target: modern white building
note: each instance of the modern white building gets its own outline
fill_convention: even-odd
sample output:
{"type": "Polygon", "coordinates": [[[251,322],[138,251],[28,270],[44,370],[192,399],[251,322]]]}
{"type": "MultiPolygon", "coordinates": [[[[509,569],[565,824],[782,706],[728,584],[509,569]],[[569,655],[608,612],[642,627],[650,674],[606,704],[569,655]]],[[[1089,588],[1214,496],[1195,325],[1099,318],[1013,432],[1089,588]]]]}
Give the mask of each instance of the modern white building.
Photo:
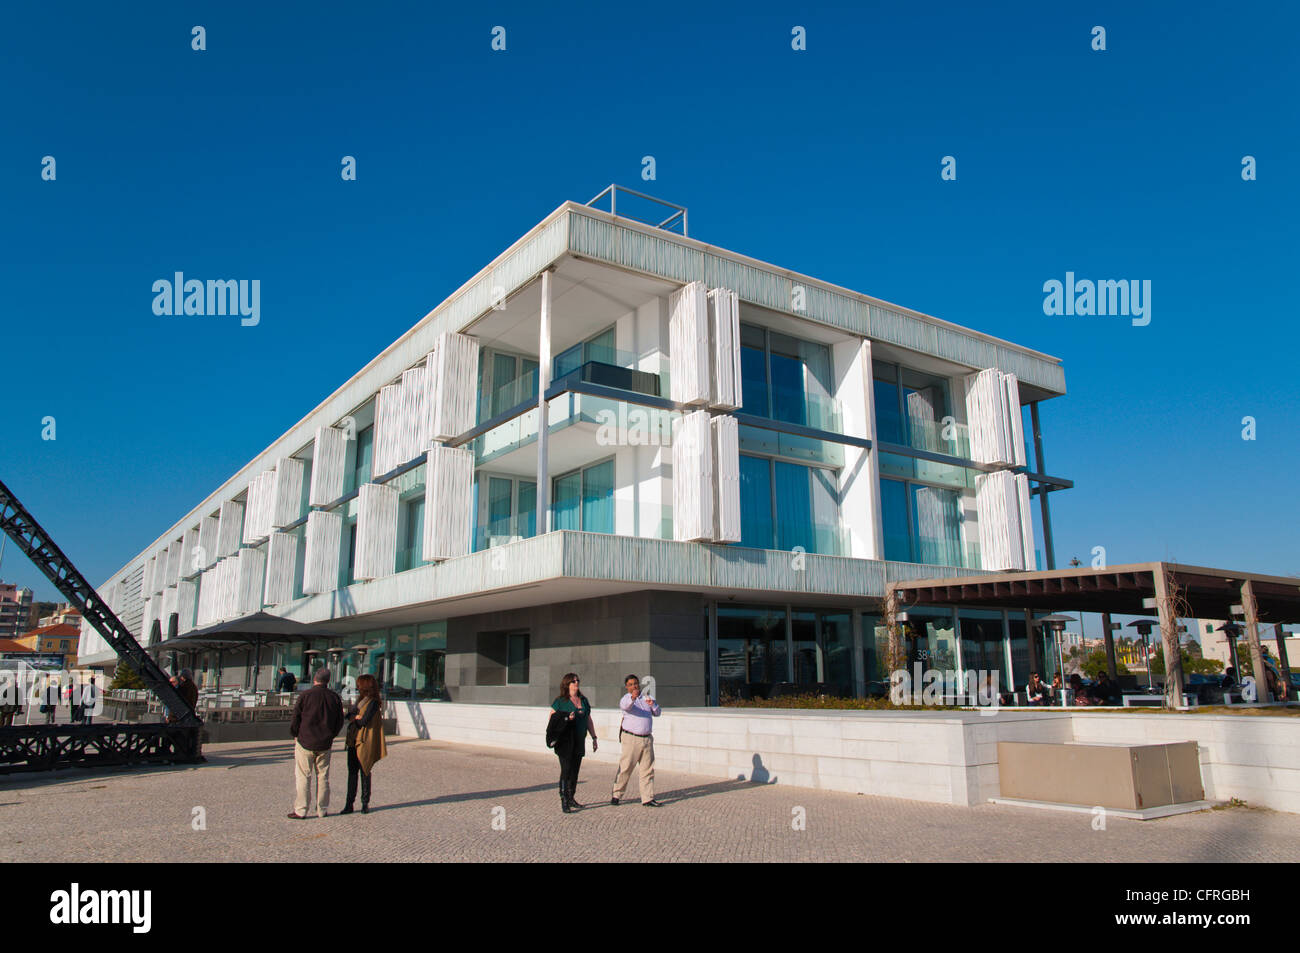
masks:
{"type": "MultiPolygon", "coordinates": [[[[1064,371],[1055,357],[686,237],[684,209],[657,226],[568,201],[523,236],[110,578],[100,592],[143,643],[261,610],[330,630],[306,657],[302,643],[266,647],[260,663],[264,688],[280,663],[301,671],[330,656],[345,673],[377,672],[390,697],[536,705],[553,698],[562,674],[576,670],[596,703],[612,701],[628,671],[655,677],[659,697],[673,706],[711,704],[730,696],[810,689],[860,694],[885,677],[879,603],[887,581],[1020,569],[1053,567],[1046,491],[1071,486],[1026,458],[1026,437],[1038,431],[1038,403],[1065,393],[1064,371]]],[[[1024,613],[912,609],[908,644],[913,655],[947,667],[992,668],[1017,685],[1046,653],[1027,639],[1024,613]]],[[[246,653],[196,653],[190,663],[229,684],[250,679],[246,653]]],[[[82,635],[83,661],[112,658],[104,642],[91,630],[82,635]]]]}

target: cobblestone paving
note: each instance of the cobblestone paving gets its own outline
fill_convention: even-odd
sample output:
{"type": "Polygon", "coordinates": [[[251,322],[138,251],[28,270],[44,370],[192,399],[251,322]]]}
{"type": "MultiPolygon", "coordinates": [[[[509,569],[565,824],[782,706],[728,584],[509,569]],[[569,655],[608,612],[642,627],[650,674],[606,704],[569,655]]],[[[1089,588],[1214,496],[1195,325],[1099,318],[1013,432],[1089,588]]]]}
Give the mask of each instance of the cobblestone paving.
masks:
{"type": "MultiPolygon", "coordinates": [[[[552,755],[392,738],[389,757],[375,769],[372,813],[294,821],[286,819],[293,795],[291,744],[278,742],[208,745],[206,765],[0,776],[0,861],[525,861],[626,859],[630,846],[638,859],[657,861],[1291,861],[1300,855],[1300,816],[1240,807],[1142,822],[1108,817],[1106,831],[1092,830],[1092,816],[988,805],[965,808],[657,771],[658,810],[640,806],[634,778],[622,806],[609,806],[613,766],[585,763],[577,797],[590,807],[570,816],[559,811],[557,760],[552,755]],[[206,811],[206,830],[192,829],[193,808],[206,811]],[[806,830],[794,830],[795,808],[803,808],[806,830]]],[[[331,811],[343,807],[347,765],[337,745],[331,767],[331,811]]]]}

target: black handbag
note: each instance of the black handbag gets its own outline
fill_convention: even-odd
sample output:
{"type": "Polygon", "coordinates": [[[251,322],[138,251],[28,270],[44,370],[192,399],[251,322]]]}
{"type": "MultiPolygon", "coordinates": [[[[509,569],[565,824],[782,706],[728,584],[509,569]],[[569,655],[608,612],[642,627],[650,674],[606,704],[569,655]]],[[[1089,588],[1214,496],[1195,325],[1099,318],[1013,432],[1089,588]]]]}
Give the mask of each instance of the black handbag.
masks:
{"type": "Polygon", "coordinates": [[[546,730],[546,744],[548,748],[554,748],[559,741],[572,729],[573,722],[569,720],[568,714],[552,711],[546,730]]]}

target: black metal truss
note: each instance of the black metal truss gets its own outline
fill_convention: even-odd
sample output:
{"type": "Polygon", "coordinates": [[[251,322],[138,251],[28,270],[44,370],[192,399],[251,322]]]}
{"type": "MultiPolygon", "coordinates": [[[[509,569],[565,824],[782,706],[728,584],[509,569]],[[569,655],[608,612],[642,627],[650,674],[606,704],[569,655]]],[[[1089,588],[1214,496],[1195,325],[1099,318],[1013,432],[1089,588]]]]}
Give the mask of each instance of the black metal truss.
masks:
{"type": "Polygon", "coordinates": [[[194,710],[180,697],[159,666],[141,647],[126,627],[3,482],[0,482],[0,527],[82,615],[106,640],[120,658],[128,662],[176,720],[175,724],[194,732],[193,750],[197,756],[199,745],[197,733],[201,722],[194,710]]]}
{"type": "Polygon", "coordinates": [[[100,725],[40,725],[0,728],[0,774],[47,770],[76,766],[90,767],[146,763],[191,763],[202,761],[200,746],[200,729],[195,726],[176,724],[104,724],[100,725]]]}

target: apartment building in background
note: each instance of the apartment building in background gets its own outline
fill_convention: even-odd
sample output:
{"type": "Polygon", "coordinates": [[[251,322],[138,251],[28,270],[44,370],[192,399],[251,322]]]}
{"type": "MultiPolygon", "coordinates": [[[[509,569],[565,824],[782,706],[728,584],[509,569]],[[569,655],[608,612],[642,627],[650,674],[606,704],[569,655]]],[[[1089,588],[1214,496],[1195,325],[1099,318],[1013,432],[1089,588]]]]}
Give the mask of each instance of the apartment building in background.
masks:
{"type": "Polygon", "coordinates": [[[32,590],[9,583],[0,582],[0,638],[13,639],[28,628],[29,614],[33,598],[32,590]]]}
{"type": "MultiPolygon", "coordinates": [[[[1070,486],[1027,458],[1026,442],[1039,432],[1039,405],[1066,392],[1061,362],[1052,356],[689,238],[683,209],[657,225],[566,201],[113,575],[99,591],[127,625],[170,664],[191,664],[209,681],[219,665],[223,684],[252,683],[252,653],[186,647],[186,633],[260,610],[323,628],[320,640],[266,646],[260,659],[262,688],[280,664],[300,671],[328,662],[346,677],[373,671],[391,698],[536,705],[551,700],[564,673],[576,670],[596,704],[613,704],[626,672],[654,676],[659,697],[673,706],[717,704],[725,698],[806,690],[862,695],[886,677],[880,601],[887,582],[1052,566],[1048,491],[1070,486]]],[[[1032,657],[1051,671],[1056,652],[1032,641],[1024,612],[910,608],[907,651],[940,668],[998,670],[1004,685],[1024,683],[1032,657]]],[[[105,642],[86,626],[82,663],[112,665],[105,642]]],[[[203,453],[199,429],[189,453],[203,453]]]]}

